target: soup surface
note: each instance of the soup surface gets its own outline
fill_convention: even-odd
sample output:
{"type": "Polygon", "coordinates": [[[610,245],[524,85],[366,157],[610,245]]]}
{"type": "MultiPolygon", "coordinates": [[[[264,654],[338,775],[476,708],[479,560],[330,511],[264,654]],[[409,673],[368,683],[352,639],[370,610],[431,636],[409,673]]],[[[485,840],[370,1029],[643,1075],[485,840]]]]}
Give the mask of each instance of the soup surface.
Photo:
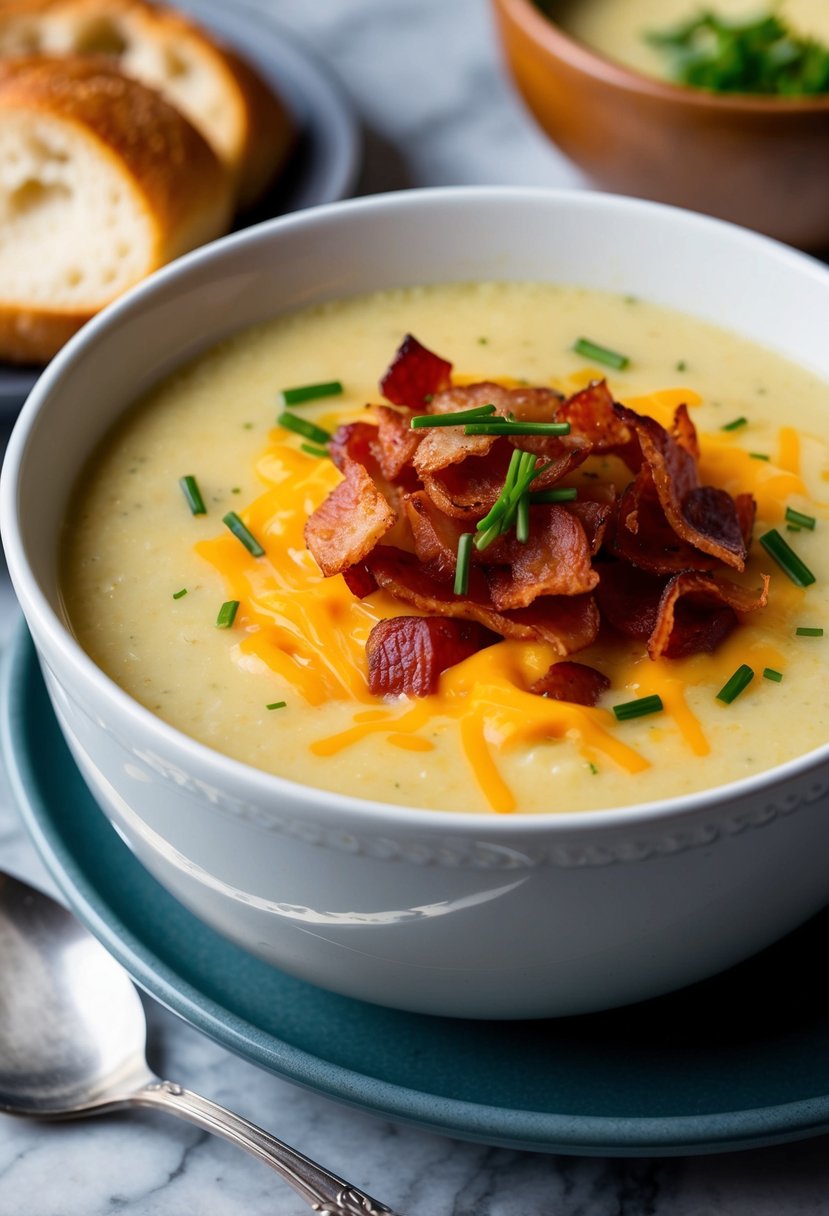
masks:
{"type": "MultiPolygon", "coordinates": [[[[107,674],[148,708],[185,733],[239,760],[304,784],[414,807],[529,812],[586,810],[654,800],[727,783],[825,743],[829,720],[825,651],[824,629],[829,601],[829,441],[829,388],[813,375],[734,336],[636,299],[547,284],[483,283],[400,290],[321,306],[238,335],[166,380],[133,410],[102,447],[81,481],[65,538],[63,583],[68,617],[82,645],[107,674]],[[652,661],[639,641],[605,637],[572,657],[607,674],[611,686],[594,708],[547,699],[526,689],[558,656],[548,642],[501,640],[443,672],[436,695],[374,698],[367,688],[365,641],[377,619],[413,612],[382,589],[358,600],[339,575],[324,579],[302,538],[306,519],[342,479],[331,461],[303,447],[303,437],[274,424],[284,388],[339,379],[344,394],[295,407],[295,413],[328,429],[365,415],[364,403],[381,401],[377,384],[406,332],[453,363],[455,377],[551,385],[568,395],[606,374],[615,398],[670,427],[676,406],[686,403],[701,440],[701,482],[757,499],[756,537],[777,528],[816,576],[813,586],[797,587],[754,539],[742,583],[755,589],[771,574],[768,607],[748,614],[713,654],[652,661]],[[581,335],[628,356],[627,367],[610,372],[571,349],[581,335]],[[229,510],[237,512],[267,551],[255,558],[221,522],[229,510]],[[617,722],[612,706],[651,695],[661,696],[663,711],[617,722]],[[716,698],[726,681],[744,663],[755,675],[730,705],[716,698]],[[184,474],[196,477],[207,513],[192,515],[178,483],[184,474]],[[240,602],[233,624],[217,628],[218,609],[227,601],[240,602]],[[787,508],[816,522],[787,532],[787,508]]],[[[598,474],[585,466],[565,480],[578,489],[598,474]]]]}
{"type": "Polygon", "coordinates": [[[666,78],[669,73],[669,62],[661,51],[648,42],[646,34],[670,30],[708,10],[727,20],[747,20],[772,12],[782,18],[795,34],[817,39],[825,45],[829,43],[829,4],[824,0],[778,0],[773,4],[757,0],[718,0],[709,4],[701,4],[694,0],[545,0],[542,7],[572,35],[607,56],[649,75],[666,78]]]}

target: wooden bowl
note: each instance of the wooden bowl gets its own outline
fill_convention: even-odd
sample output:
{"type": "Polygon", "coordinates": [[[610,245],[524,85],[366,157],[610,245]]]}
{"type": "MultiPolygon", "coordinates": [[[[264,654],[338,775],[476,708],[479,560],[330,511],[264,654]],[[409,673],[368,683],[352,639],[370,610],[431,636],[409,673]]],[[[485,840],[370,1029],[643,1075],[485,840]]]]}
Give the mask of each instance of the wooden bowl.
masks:
{"type": "Polygon", "coordinates": [[[649,77],[609,59],[568,35],[560,26],[540,12],[530,0],[493,0],[496,28],[509,69],[526,104],[545,133],[601,188],[681,206],[741,224],[815,253],[829,249],[829,96],[793,100],[712,94],[649,77]]]}

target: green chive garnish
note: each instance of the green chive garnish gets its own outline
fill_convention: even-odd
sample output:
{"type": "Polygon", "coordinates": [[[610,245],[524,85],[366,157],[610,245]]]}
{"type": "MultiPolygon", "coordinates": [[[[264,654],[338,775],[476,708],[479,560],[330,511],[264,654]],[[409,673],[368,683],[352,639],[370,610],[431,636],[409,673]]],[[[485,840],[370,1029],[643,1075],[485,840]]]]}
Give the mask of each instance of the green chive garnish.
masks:
{"type": "Polygon", "coordinates": [[[228,528],[253,556],[260,557],[264,555],[265,551],[263,547],[250,531],[236,512],[230,512],[223,517],[223,521],[228,528]]]}
{"type": "Polygon", "coordinates": [[[573,345],[573,351],[586,358],[618,370],[624,370],[628,365],[630,360],[627,356],[595,343],[585,338],[579,338],[573,345]]]}
{"type": "Polygon", "coordinates": [[[770,457],[769,455],[757,452],[750,452],[749,454],[750,458],[761,461],[770,462],[770,457]]]}
{"type": "Polygon", "coordinates": [[[651,695],[628,702],[613,706],[613,712],[618,721],[623,721],[633,719],[662,711],[664,707],[661,697],[657,695],[651,695]]]}
{"type": "Polygon", "coordinates": [[[227,601],[222,604],[216,619],[216,626],[220,628],[229,628],[233,625],[240,603],[238,600],[227,601]]]}
{"type": "Polygon", "coordinates": [[[733,674],[720,691],[716,694],[716,698],[727,704],[731,704],[745,689],[754,678],[754,670],[749,666],[743,663],[733,674]]]}
{"type": "Polygon", "coordinates": [[[279,701],[265,705],[267,710],[275,710],[287,707],[287,701],[279,701]]]}
{"type": "Polygon", "coordinates": [[[464,435],[530,435],[557,436],[570,434],[570,424],[566,422],[537,423],[503,419],[496,421],[473,422],[464,425],[464,435]]]}
{"type": "Polygon", "coordinates": [[[322,445],[328,443],[332,437],[328,431],[289,411],[285,411],[277,417],[277,423],[285,428],[298,434],[316,444],[322,445]]]}
{"type": "Polygon", "coordinates": [[[760,543],[795,585],[802,587],[809,586],[816,581],[815,576],[775,528],[759,537],[760,543]]]}
{"type": "Polygon", "coordinates": [[[824,629],[821,627],[797,627],[795,632],[796,636],[813,637],[824,637],[824,629]]]}
{"type": "Polygon", "coordinates": [[[326,447],[321,447],[307,443],[301,443],[299,449],[311,456],[325,459],[330,458],[330,450],[326,447]]]}
{"type": "Polygon", "coordinates": [[[574,487],[553,487],[546,490],[532,492],[528,495],[530,504],[551,503],[557,503],[576,500],[577,496],[577,489],[574,487]]]}
{"type": "Polygon", "coordinates": [[[768,667],[764,669],[762,674],[765,679],[778,683],[782,681],[783,677],[782,673],[774,669],[768,667]]]}
{"type": "Polygon", "coordinates": [[[678,372],[683,372],[687,370],[687,362],[684,360],[678,360],[675,366],[675,370],[678,372]]]}
{"type": "Polygon", "coordinates": [[[516,515],[520,498],[527,490],[531,482],[548,467],[550,462],[537,468],[535,466],[536,456],[530,452],[516,450],[513,454],[503,490],[490,511],[475,527],[478,533],[474,541],[475,547],[480,551],[484,550],[498,537],[510,528],[516,515]]]}
{"type": "Polygon", "coordinates": [[[174,593],[172,597],[175,601],[183,597],[188,593],[186,588],[183,588],[178,591],[174,593]]]}
{"type": "Polygon", "coordinates": [[[800,528],[804,528],[813,531],[816,526],[816,518],[798,511],[790,507],[786,507],[785,518],[787,522],[800,528]]]}
{"type": "Polygon", "coordinates": [[[721,430],[725,432],[732,432],[742,428],[748,424],[747,417],[741,416],[722,426],[721,430]]]}
{"type": "Polygon", "coordinates": [[[413,416],[410,422],[410,427],[414,429],[439,427],[456,426],[464,424],[467,420],[484,418],[496,413],[496,408],[494,404],[487,404],[482,406],[471,408],[467,410],[451,412],[444,414],[427,414],[413,416]]]}
{"type": "Polygon", "coordinates": [[[464,533],[459,537],[454,586],[454,595],[467,595],[473,535],[472,533],[464,533]]]}
{"type": "Polygon", "coordinates": [[[298,405],[309,401],[342,394],[343,386],[341,382],[336,380],[281,390],[277,398],[280,404],[284,406],[298,405]]]}
{"type": "Polygon", "coordinates": [[[180,477],[179,484],[183,493],[193,515],[203,515],[207,513],[207,509],[195,477],[191,475],[180,477]]]}
{"type": "Polygon", "coordinates": [[[529,538],[529,499],[527,494],[523,493],[519,497],[516,510],[516,537],[519,542],[526,543],[529,538]]]}

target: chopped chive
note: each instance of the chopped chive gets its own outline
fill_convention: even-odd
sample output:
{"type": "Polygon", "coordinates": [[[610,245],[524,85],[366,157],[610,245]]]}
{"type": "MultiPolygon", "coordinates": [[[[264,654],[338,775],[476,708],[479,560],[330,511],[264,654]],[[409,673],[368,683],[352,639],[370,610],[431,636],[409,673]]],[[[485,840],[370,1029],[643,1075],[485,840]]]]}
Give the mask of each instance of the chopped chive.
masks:
{"type": "Polygon", "coordinates": [[[745,689],[754,678],[754,670],[749,666],[743,663],[732,675],[720,691],[716,694],[716,698],[727,704],[731,704],[745,689]]]}
{"type": "Polygon", "coordinates": [[[174,593],[172,597],[175,601],[187,595],[187,588],[183,588],[178,591],[174,593]]]}
{"type": "Polygon", "coordinates": [[[187,502],[193,515],[203,515],[207,513],[207,510],[195,476],[187,475],[179,478],[179,484],[187,502]]]}
{"type": "Polygon", "coordinates": [[[748,424],[747,417],[741,416],[722,426],[721,430],[725,432],[732,432],[742,428],[748,424]]]}
{"type": "Polygon", "coordinates": [[[285,410],[277,419],[277,423],[285,428],[298,434],[316,444],[322,445],[328,443],[332,437],[328,431],[303,418],[285,410]]]}
{"type": "Polygon", "coordinates": [[[816,518],[812,516],[802,513],[788,506],[785,513],[786,521],[800,528],[804,528],[813,531],[816,526],[816,518]]]}
{"type": "Polygon", "coordinates": [[[577,489],[574,487],[553,487],[546,490],[531,492],[529,495],[530,504],[551,503],[557,503],[561,502],[572,501],[577,498],[577,489]]]}
{"type": "Polygon", "coordinates": [[[469,574],[473,533],[463,533],[459,538],[457,554],[456,569],[454,585],[454,594],[459,596],[466,595],[468,590],[469,574]]]}
{"type": "Polygon", "coordinates": [[[613,713],[619,721],[634,719],[643,716],[662,711],[664,707],[661,697],[657,695],[651,695],[628,702],[613,706],[613,713]]]}
{"type": "Polygon", "coordinates": [[[770,462],[770,457],[769,455],[757,452],[750,452],[749,454],[750,458],[761,461],[770,462]]]}
{"type": "Polygon", "coordinates": [[[516,511],[516,537],[519,542],[526,543],[529,538],[529,526],[530,522],[529,513],[529,498],[527,494],[523,492],[518,500],[516,511]]]}
{"type": "Polygon", "coordinates": [[[592,762],[588,762],[588,766],[590,770],[593,775],[598,775],[599,771],[598,767],[592,762]]]}
{"type": "Polygon", "coordinates": [[[233,625],[240,603],[238,600],[227,601],[222,604],[216,619],[216,626],[220,628],[229,628],[233,625]]]}
{"type": "Polygon", "coordinates": [[[518,508],[518,502],[533,480],[549,467],[550,462],[535,468],[536,456],[532,452],[519,451],[517,460],[513,454],[504,489],[488,515],[476,525],[478,533],[474,541],[475,547],[480,551],[484,550],[500,535],[507,531],[512,525],[518,508]]]}
{"type": "Polygon", "coordinates": [[[585,338],[579,338],[574,344],[572,349],[576,353],[617,370],[624,370],[630,362],[628,356],[616,352],[593,342],[585,338]]]}
{"type": "Polygon", "coordinates": [[[816,581],[815,576],[775,528],[759,537],[760,543],[794,584],[801,587],[809,586],[816,581]]]}
{"type": "Polygon", "coordinates": [[[783,677],[782,673],[774,669],[768,667],[764,669],[762,674],[765,679],[778,683],[782,681],[783,677]]]}
{"type": "Polygon", "coordinates": [[[336,380],[281,390],[278,394],[277,400],[284,406],[298,405],[313,400],[343,394],[343,386],[340,381],[336,380]]]}
{"type": "Polygon", "coordinates": [[[534,423],[503,419],[496,421],[471,422],[464,426],[464,435],[532,435],[557,436],[570,434],[570,423],[564,422],[534,423]]]}
{"type": "Polygon", "coordinates": [[[284,708],[288,705],[286,701],[278,701],[266,705],[266,710],[274,710],[284,708]]]}
{"type": "Polygon", "coordinates": [[[675,366],[675,370],[678,372],[683,372],[687,370],[687,362],[684,360],[678,360],[675,366]]]}
{"type": "Polygon", "coordinates": [[[496,408],[494,404],[487,404],[482,406],[471,408],[467,410],[451,412],[446,414],[427,414],[413,416],[410,422],[410,427],[414,429],[453,426],[463,425],[467,420],[484,418],[496,413],[496,408]]]}
{"type": "Polygon", "coordinates": [[[796,636],[813,637],[824,637],[824,629],[821,627],[797,627],[795,631],[796,636]]]}
{"type": "Polygon", "coordinates": [[[330,458],[330,450],[326,447],[321,447],[307,443],[301,443],[299,449],[311,456],[326,459],[330,458]]]}
{"type": "Polygon", "coordinates": [[[223,517],[223,521],[228,528],[253,556],[260,557],[264,555],[265,551],[263,547],[250,531],[236,512],[230,512],[223,517]]]}

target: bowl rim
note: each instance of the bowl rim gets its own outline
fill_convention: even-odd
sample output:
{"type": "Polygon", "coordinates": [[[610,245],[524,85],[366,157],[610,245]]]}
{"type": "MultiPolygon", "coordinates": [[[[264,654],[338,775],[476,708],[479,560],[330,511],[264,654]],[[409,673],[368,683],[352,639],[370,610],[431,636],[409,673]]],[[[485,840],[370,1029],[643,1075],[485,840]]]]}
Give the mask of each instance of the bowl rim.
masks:
{"type": "Polygon", "coordinates": [[[616,60],[570,34],[554,18],[543,13],[532,0],[492,0],[493,7],[516,26],[532,41],[553,57],[560,59],[600,83],[677,106],[685,104],[703,111],[747,115],[788,117],[792,120],[805,115],[829,113],[829,93],[797,98],[774,97],[735,93],[715,93],[652,76],[616,60]]]}
{"type": "Polygon", "coordinates": [[[730,239],[767,251],[826,280],[829,292],[829,268],[803,252],[737,225],[677,207],[626,196],[561,188],[496,186],[457,186],[420,188],[360,197],[323,205],[269,220],[202,246],[149,276],[99,313],[63,347],[40,376],[15,423],[0,473],[0,520],[9,573],[41,659],[52,649],[73,672],[72,687],[85,687],[123,717],[136,717],[147,745],[154,744],[166,760],[178,761],[203,784],[230,785],[264,805],[277,808],[284,799],[293,804],[293,816],[306,809],[311,817],[337,815],[375,830],[382,822],[395,829],[490,838],[583,835],[607,830],[649,827],[715,810],[805,776],[829,760],[829,743],[763,771],[725,784],[674,797],[585,811],[514,812],[503,815],[492,811],[450,811],[383,802],[303,784],[252,766],[205,745],[157,716],[109,677],[80,646],[65,619],[52,607],[30,564],[18,525],[18,482],[23,474],[29,438],[66,369],[84,360],[108,332],[120,330],[133,314],[140,314],[169,283],[211,264],[223,265],[239,248],[273,240],[273,234],[327,225],[354,214],[461,205],[529,205],[544,201],[561,206],[594,207],[598,210],[671,213],[681,222],[705,229],[729,231],[730,239]]]}

